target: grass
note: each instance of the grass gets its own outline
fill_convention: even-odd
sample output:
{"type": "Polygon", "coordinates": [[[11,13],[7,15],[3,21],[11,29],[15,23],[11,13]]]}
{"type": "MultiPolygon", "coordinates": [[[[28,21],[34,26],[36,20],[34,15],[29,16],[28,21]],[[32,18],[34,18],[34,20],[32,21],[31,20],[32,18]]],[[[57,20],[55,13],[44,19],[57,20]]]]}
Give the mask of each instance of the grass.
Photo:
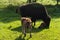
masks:
{"type": "MultiPolygon", "coordinates": [[[[51,28],[47,29],[38,29],[39,24],[40,25],[42,21],[38,20],[36,23],[36,26],[33,28],[32,33],[32,38],[29,38],[29,33],[27,33],[27,35],[24,39],[23,37],[21,28],[21,24],[19,14],[15,13],[15,6],[11,5],[13,6],[9,6],[9,4],[5,5],[7,4],[3,5],[1,5],[2,4],[4,3],[2,3],[0,4],[1,6],[0,7],[0,40],[60,40],[60,10],[59,12],[60,7],[59,6],[57,7],[54,5],[47,5],[49,6],[46,5],[48,12],[51,17],[51,22],[49,27],[51,28]],[[22,36],[21,37],[21,35],[22,35],[22,36]]],[[[7,2],[8,4],[8,1],[6,0],[7,2]]],[[[44,2],[43,0],[42,2],[44,2]]],[[[53,2],[52,4],[54,4],[53,2]]],[[[2,0],[2,1],[3,1],[4,0],[2,0]]],[[[5,1],[4,2],[5,4],[5,1]]],[[[51,2],[51,1],[50,0],[50,2],[51,2]]]]}
{"type": "MultiPolygon", "coordinates": [[[[36,27],[32,30],[32,38],[29,39],[29,33],[27,33],[27,37],[26,35],[25,39],[23,39],[20,37],[22,33],[21,33],[20,20],[17,20],[5,23],[6,22],[0,22],[0,40],[28,40],[26,39],[33,40],[60,40],[60,35],[59,37],[60,33],[59,31],[60,29],[60,18],[55,18],[57,19],[52,19],[51,21],[50,28],[48,29],[42,29],[44,30],[39,29],[36,27]],[[10,28],[10,26],[11,26],[11,27],[10,28]]],[[[39,23],[39,21],[37,21],[36,25],[37,27],[39,23]]],[[[13,20],[14,19],[14,17],[12,17],[13,19],[9,19],[9,20],[13,20]]]]}

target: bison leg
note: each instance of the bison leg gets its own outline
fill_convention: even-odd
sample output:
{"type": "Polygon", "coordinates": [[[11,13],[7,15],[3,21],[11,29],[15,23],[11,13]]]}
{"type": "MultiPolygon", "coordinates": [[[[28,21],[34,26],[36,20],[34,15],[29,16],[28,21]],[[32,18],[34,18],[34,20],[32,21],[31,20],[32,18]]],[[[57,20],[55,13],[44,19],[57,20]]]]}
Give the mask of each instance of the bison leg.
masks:
{"type": "Polygon", "coordinates": [[[24,34],[24,38],[26,35],[26,29],[23,25],[22,29],[22,33],[24,34]]]}
{"type": "Polygon", "coordinates": [[[31,19],[35,27],[36,18],[34,17],[32,18],[31,19]]]}

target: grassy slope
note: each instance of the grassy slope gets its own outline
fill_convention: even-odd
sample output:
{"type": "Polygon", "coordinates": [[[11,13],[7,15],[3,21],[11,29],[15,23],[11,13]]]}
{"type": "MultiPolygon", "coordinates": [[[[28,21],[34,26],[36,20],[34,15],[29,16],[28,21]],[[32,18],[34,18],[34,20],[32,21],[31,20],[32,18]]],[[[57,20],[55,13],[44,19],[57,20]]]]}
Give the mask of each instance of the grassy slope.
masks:
{"type": "MultiPolygon", "coordinates": [[[[57,7],[56,10],[52,10],[56,8],[54,8],[53,9],[51,8],[47,8],[50,14],[50,12],[51,12],[50,16],[51,14],[52,17],[50,25],[50,28],[49,29],[45,29],[41,30],[43,29],[38,29],[39,24],[40,24],[38,20],[36,24],[36,25],[32,31],[32,38],[29,38],[29,33],[27,33],[27,37],[26,35],[25,39],[21,37],[21,33],[22,35],[21,30],[21,26],[20,28],[21,25],[19,15],[14,12],[16,11],[8,10],[4,9],[0,9],[0,40],[60,40],[60,35],[59,37],[60,33],[60,12],[58,11],[59,9],[57,7]],[[56,12],[52,12],[50,11],[54,11],[56,12]]],[[[2,4],[2,6],[3,6],[3,5],[2,4]]],[[[1,5],[0,7],[1,8],[1,5]]],[[[5,7],[5,6],[4,5],[4,7],[5,7]]]]}

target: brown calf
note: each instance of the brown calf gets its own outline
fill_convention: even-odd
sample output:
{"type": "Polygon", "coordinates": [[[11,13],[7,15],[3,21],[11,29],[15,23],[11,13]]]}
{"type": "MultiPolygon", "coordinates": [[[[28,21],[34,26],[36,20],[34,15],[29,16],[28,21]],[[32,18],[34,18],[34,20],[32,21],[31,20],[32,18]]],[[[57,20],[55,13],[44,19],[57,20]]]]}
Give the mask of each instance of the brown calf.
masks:
{"type": "Polygon", "coordinates": [[[21,20],[22,28],[22,32],[24,35],[25,36],[26,36],[26,32],[28,28],[29,29],[30,35],[30,37],[32,37],[31,34],[32,26],[32,22],[30,18],[26,17],[22,17],[21,20]]]}

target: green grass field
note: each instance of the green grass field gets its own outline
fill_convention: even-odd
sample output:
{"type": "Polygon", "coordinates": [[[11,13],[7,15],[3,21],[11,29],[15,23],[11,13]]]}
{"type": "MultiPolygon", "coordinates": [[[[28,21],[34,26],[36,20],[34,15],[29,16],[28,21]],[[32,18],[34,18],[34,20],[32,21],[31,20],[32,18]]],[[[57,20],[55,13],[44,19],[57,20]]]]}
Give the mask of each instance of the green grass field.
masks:
{"type": "MultiPolygon", "coordinates": [[[[46,6],[49,14],[51,17],[51,22],[49,27],[51,28],[47,29],[38,29],[38,27],[41,23],[41,21],[39,19],[36,23],[36,25],[32,30],[32,38],[29,38],[29,33],[27,33],[27,35],[24,39],[22,35],[21,37],[22,33],[21,26],[20,18],[19,14],[15,13],[15,11],[14,6],[8,7],[7,8],[6,4],[4,5],[2,5],[3,3],[0,4],[1,5],[0,8],[0,40],[60,40],[60,10],[59,12],[60,8],[58,5],[58,7],[54,6],[53,5],[54,3],[55,5],[56,0],[53,4],[52,2],[52,5],[53,6],[46,6]]],[[[4,2],[7,1],[7,3],[9,2],[7,0],[3,1],[5,0],[2,0],[2,2],[6,3],[4,2]]],[[[44,2],[43,0],[42,2],[44,2]]],[[[49,1],[51,2],[53,1],[49,1]]],[[[15,0],[15,1],[16,1],[17,0],[15,0]]],[[[38,2],[39,2],[39,1],[38,0],[38,2]]],[[[8,5],[10,4],[7,4],[8,5]]],[[[45,3],[45,5],[46,5],[46,4],[45,3]]],[[[15,4],[15,6],[16,6],[16,5],[15,4]]]]}

